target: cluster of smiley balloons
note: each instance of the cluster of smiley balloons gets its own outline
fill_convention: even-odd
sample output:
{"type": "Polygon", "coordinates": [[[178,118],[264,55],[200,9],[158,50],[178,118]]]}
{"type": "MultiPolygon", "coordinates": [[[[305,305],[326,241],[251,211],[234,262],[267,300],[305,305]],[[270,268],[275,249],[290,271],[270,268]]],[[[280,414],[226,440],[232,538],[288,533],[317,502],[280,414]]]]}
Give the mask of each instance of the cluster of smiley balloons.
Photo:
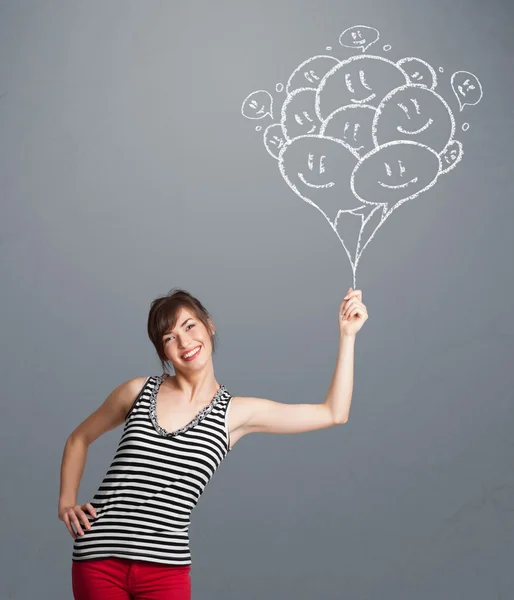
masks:
{"type": "MultiPolygon", "coordinates": [[[[364,54],[365,50],[379,38],[377,29],[356,25],[344,31],[339,40],[342,45],[359,49],[362,53],[343,60],[327,55],[314,56],[301,63],[288,79],[278,121],[274,121],[273,97],[265,90],[254,91],[242,102],[242,114],[249,119],[271,118],[273,122],[266,127],[263,134],[264,145],[269,154],[278,161],[279,170],[289,187],[301,198],[323,214],[342,243],[355,272],[361,254],[376,232],[393,211],[406,201],[417,197],[434,185],[439,177],[454,168],[463,156],[463,145],[455,137],[455,118],[448,103],[436,90],[437,72],[425,61],[410,56],[395,62],[381,56],[364,54]]],[[[482,97],[482,86],[474,74],[460,70],[451,76],[451,86],[461,107],[478,103],[482,97]]],[[[276,91],[283,91],[279,83],[276,91]]]]}

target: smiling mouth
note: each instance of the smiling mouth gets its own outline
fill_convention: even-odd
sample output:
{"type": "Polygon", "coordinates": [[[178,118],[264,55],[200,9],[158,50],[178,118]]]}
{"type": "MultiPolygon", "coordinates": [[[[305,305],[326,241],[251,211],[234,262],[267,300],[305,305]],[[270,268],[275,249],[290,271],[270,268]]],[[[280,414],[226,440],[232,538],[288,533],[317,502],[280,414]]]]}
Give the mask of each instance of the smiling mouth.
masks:
{"type": "Polygon", "coordinates": [[[416,183],[418,179],[419,178],[415,177],[413,179],[403,184],[395,185],[389,185],[379,181],[378,183],[382,186],[388,189],[397,189],[404,188],[411,184],[412,183],[416,183]]]}
{"type": "Polygon", "coordinates": [[[335,184],[334,182],[330,182],[326,184],[322,184],[318,185],[310,183],[304,178],[303,174],[299,172],[298,175],[299,178],[306,186],[314,188],[328,188],[334,186],[335,184]]]}
{"type": "Polygon", "coordinates": [[[431,117],[424,126],[423,126],[419,129],[415,131],[409,131],[404,129],[400,126],[397,127],[397,130],[404,134],[415,135],[419,133],[420,133],[426,129],[433,123],[433,119],[431,117]]]}
{"type": "Polygon", "coordinates": [[[354,103],[360,104],[365,103],[371,100],[376,97],[376,94],[374,93],[372,94],[366,98],[361,100],[352,99],[350,100],[354,103]]]}

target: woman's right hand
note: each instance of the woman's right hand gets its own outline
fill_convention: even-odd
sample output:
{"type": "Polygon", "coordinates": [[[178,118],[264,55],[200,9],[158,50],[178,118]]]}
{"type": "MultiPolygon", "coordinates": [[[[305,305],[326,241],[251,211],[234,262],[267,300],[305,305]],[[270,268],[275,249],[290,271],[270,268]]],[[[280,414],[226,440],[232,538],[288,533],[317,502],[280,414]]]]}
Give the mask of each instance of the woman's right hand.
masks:
{"type": "Polygon", "coordinates": [[[89,502],[83,505],[66,506],[58,510],[58,518],[64,522],[71,536],[75,539],[80,535],[84,535],[84,531],[81,526],[80,522],[81,520],[86,530],[91,529],[91,525],[85,511],[88,511],[95,519],[97,515],[96,510],[89,502]],[[75,528],[75,531],[72,526],[72,524],[75,528]]]}

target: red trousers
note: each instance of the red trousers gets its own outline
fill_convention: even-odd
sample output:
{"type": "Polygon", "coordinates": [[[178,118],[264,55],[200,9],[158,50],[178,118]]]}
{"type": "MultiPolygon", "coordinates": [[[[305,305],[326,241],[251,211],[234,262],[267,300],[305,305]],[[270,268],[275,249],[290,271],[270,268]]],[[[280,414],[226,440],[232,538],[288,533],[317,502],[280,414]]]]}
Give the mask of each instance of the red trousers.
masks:
{"type": "Polygon", "coordinates": [[[170,565],[152,562],[110,557],[99,559],[93,559],[81,561],[72,561],[72,587],[75,600],[191,600],[190,565],[170,565]]]}

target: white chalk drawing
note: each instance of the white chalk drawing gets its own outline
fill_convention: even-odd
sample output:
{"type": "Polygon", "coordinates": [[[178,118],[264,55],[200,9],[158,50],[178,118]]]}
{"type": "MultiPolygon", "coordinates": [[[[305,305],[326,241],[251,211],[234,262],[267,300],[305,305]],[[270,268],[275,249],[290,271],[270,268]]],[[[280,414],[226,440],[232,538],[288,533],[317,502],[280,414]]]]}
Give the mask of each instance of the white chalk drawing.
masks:
{"type": "Polygon", "coordinates": [[[446,173],[455,167],[458,162],[462,159],[464,153],[462,143],[457,140],[453,140],[448,143],[443,152],[442,151],[439,155],[441,162],[441,167],[440,174],[446,173]]]}
{"type": "Polygon", "coordinates": [[[356,48],[361,49],[364,54],[368,47],[377,42],[380,36],[378,30],[370,26],[358,25],[347,28],[344,32],[342,32],[339,39],[339,43],[343,46],[349,48],[356,48]]]}
{"type": "Polygon", "coordinates": [[[437,85],[437,75],[432,66],[425,61],[414,57],[404,57],[396,63],[407,73],[410,83],[423,85],[433,90],[437,85]]]}
{"type": "Polygon", "coordinates": [[[331,56],[325,55],[318,55],[308,59],[300,64],[292,73],[286,85],[286,91],[288,95],[298,89],[309,89],[315,91],[318,87],[321,80],[327,72],[341,61],[331,56]]]}
{"type": "Polygon", "coordinates": [[[458,100],[461,112],[466,105],[471,106],[478,104],[483,96],[483,92],[481,84],[477,77],[473,74],[467,71],[457,71],[451,77],[451,86],[458,100]]]}
{"type": "Polygon", "coordinates": [[[409,83],[408,77],[404,70],[391,60],[379,56],[365,55],[356,55],[339,63],[325,74],[316,91],[316,111],[320,120],[324,120],[339,107],[351,104],[364,104],[376,107],[383,97],[393,88],[409,83]]]}
{"type": "Polygon", "coordinates": [[[332,47],[331,46],[327,46],[326,49],[327,51],[331,51],[332,49],[332,47]]]}
{"type": "Polygon", "coordinates": [[[273,98],[270,93],[264,90],[259,90],[251,93],[243,102],[241,110],[244,117],[251,119],[261,119],[269,115],[273,119],[272,107],[273,109],[273,98]]]}
{"type": "Polygon", "coordinates": [[[340,140],[352,147],[360,157],[370,151],[373,147],[372,131],[373,123],[376,112],[375,108],[368,105],[351,104],[337,109],[323,121],[320,130],[321,136],[329,136],[340,140]]]}
{"type": "Polygon", "coordinates": [[[255,129],[256,131],[260,131],[262,130],[262,126],[256,126],[255,129]]]}
{"type": "Polygon", "coordinates": [[[390,141],[399,140],[412,140],[430,146],[438,152],[442,151],[452,138],[455,132],[455,121],[449,105],[440,95],[422,85],[412,84],[406,84],[391,91],[383,98],[377,108],[372,127],[372,134],[374,145],[378,146],[390,141]]]}
{"type": "MultiPolygon", "coordinates": [[[[327,55],[315,55],[303,61],[288,78],[279,118],[264,129],[263,142],[268,154],[276,160],[281,176],[295,195],[321,213],[338,238],[352,267],[354,289],[358,264],[365,249],[388,218],[404,203],[422,196],[430,198],[426,192],[460,163],[464,155],[463,143],[455,138],[456,122],[452,108],[440,92],[436,70],[425,60],[409,56],[394,62],[382,56],[364,53],[380,36],[377,29],[359,24],[345,29],[338,39],[342,46],[363,51],[343,60],[327,55]]],[[[461,109],[478,104],[484,92],[477,77],[468,71],[457,71],[451,77],[451,86],[461,109]]],[[[244,99],[241,112],[248,119],[273,118],[273,97],[266,90],[257,90],[244,99]]],[[[284,84],[276,84],[276,92],[283,92],[284,84]]],[[[460,125],[464,132],[471,126],[467,122],[460,125]]],[[[389,51],[392,45],[385,44],[382,50],[389,51]]],[[[437,72],[445,72],[440,65],[437,72]]]]}
{"type": "Polygon", "coordinates": [[[315,110],[316,90],[309,88],[294,89],[296,90],[289,94],[283,104],[281,111],[281,124],[285,135],[288,140],[292,140],[296,137],[319,132],[322,123],[318,118],[315,110]]]}
{"type": "Polygon", "coordinates": [[[264,133],[264,144],[269,154],[278,160],[278,158],[280,151],[287,141],[280,123],[276,123],[268,126],[264,133]]]}

